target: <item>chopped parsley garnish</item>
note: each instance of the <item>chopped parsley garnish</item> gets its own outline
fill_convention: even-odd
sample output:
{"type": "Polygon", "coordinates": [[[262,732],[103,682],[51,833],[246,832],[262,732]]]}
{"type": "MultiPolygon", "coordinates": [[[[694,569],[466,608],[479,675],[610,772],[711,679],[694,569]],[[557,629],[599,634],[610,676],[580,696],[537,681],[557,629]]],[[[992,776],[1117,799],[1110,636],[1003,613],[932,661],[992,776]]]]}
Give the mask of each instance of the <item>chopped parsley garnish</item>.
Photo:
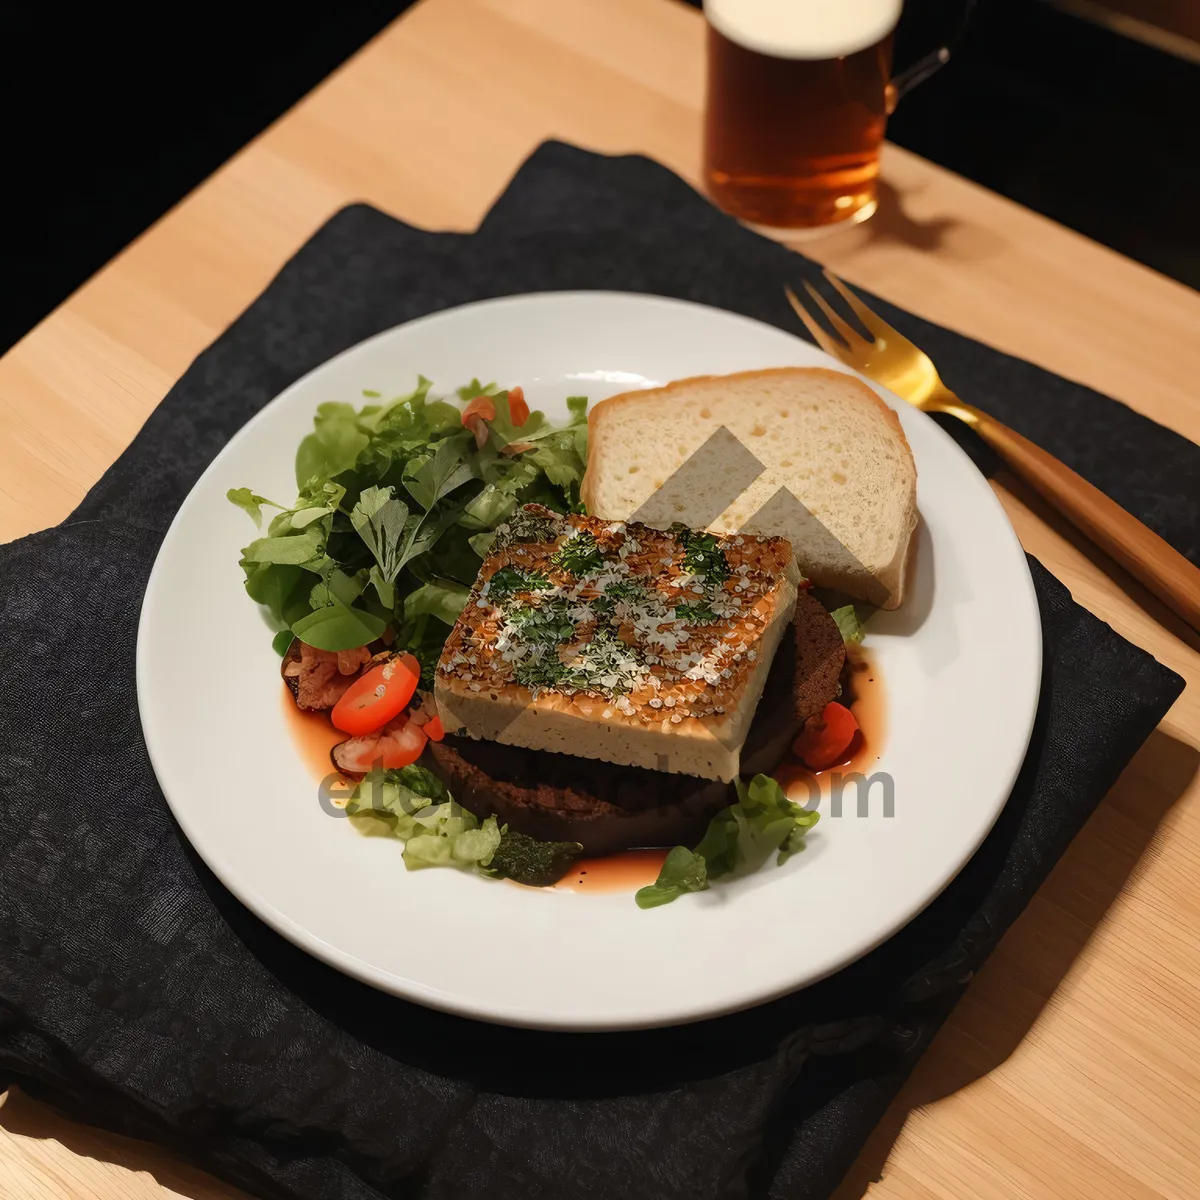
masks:
{"type": "Polygon", "coordinates": [[[515,667],[514,674],[517,683],[533,691],[546,688],[552,688],[564,681],[569,673],[559,658],[554,646],[548,646],[541,650],[525,655],[515,667]]]}
{"type": "Polygon", "coordinates": [[[575,536],[569,539],[551,556],[550,561],[553,565],[577,577],[584,577],[597,573],[604,564],[605,557],[592,534],[587,531],[581,531],[575,536]]]}
{"type": "Polygon", "coordinates": [[[597,615],[609,620],[614,616],[616,602],[624,601],[634,606],[650,604],[654,599],[649,589],[634,578],[616,580],[608,584],[601,595],[591,601],[592,606],[597,615]]]}
{"type": "Polygon", "coordinates": [[[506,827],[489,863],[490,872],[534,887],[551,886],[561,878],[582,853],[582,845],[575,842],[550,842],[540,841],[506,827]]]}
{"type": "Polygon", "coordinates": [[[556,644],[573,637],[575,628],[568,615],[568,604],[563,600],[555,600],[536,605],[520,605],[507,613],[507,619],[514,627],[515,634],[523,641],[532,644],[556,644]]]}
{"type": "Polygon", "coordinates": [[[718,621],[716,613],[705,601],[675,604],[674,608],[675,618],[689,624],[709,624],[718,621]]]}
{"type": "Polygon", "coordinates": [[[561,518],[549,514],[544,515],[526,508],[520,508],[497,530],[495,549],[516,543],[551,542],[555,540],[561,531],[561,518]]]}
{"type": "Polygon", "coordinates": [[[597,690],[614,695],[632,691],[645,680],[644,656],[640,648],[625,644],[610,627],[600,627],[570,665],[569,684],[582,690],[597,690]]]}
{"type": "Polygon", "coordinates": [[[709,580],[715,583],[721,582],[729,578],[730,571],[725,554],[717,538],[711,534],[685,529],[677,530],[677,536],[685,551],[683,562],[684,569],[692,574],[703,575],[709,580]]]}
{"type": "Polygon", "coordinates": [[[553,586],[548,578],[540,572],[534,571],[525,572],[513,567],[506,566],[493,574],[487,582],[487,596],[498,605],[520,592],[535,592],[549,589],[553,586]]]}
{"type": "Polygon", "coordinates": [[[650,598],[648,589],[636,579],[630,578],[614,581],[605,588],[605,596],[610,597],[614,600],[625,600],[631,603],[644,603],[650,598]]]}

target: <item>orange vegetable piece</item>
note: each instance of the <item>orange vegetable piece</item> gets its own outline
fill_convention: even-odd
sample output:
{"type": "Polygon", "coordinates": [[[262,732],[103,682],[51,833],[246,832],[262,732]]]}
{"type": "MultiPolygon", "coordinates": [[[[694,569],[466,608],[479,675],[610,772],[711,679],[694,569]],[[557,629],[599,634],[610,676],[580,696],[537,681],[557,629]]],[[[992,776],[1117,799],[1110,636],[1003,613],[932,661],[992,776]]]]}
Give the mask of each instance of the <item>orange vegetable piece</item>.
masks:
{"type": "Polygon", "coordinates": [[[517,386],[509,390],[508,395],[509,413],[513,425],[519,427],[524,425],[529,418],[530,412],[528,405],[525,399],[522,387],[517,386]]]}

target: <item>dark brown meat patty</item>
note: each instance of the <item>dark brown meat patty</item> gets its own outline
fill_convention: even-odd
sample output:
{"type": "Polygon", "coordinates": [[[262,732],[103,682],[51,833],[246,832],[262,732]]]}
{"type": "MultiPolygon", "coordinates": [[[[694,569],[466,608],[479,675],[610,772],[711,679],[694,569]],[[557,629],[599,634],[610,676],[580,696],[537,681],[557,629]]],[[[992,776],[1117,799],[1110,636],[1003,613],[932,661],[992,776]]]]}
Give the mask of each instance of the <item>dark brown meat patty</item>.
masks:
{"type": "MultiPolygon", "coordinates": [[[[493,814],[516,830],[543,840],[581,842],[587,855],[602,855],[633,847],[692,844],[699,839],[712,816],[735,799],[733,784],[641,768],[624,767],[602,761],[447,735],[441,743],[430,742],[422,761],[440,777],[457,800],[481,818],[493,814]]],[[[799,593],[791,638],[785,639],[776,655],[741,755],[743,776],[775,770],[806,719],[836,697],[846,651],[838,628],[818,601],[803,590],[799,593]]]]}

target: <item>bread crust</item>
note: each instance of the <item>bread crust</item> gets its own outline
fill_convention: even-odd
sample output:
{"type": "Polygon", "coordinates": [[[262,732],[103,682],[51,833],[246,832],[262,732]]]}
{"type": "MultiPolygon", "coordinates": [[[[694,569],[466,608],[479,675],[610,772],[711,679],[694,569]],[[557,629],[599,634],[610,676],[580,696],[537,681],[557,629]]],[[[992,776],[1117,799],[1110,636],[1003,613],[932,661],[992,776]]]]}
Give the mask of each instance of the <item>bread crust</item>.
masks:
{"type": "MultiPolygon", "coordinates": [[[[699,375],[674,381],[657,388],[625,392],[596,403],[589,412],[589,457],[580,491],[581,499],[588,513],[597,512],[596,492],[607,467],[600,431],[607,421],[632,402],[643,402],[651,397],[665,399],[692,391],[699,386],[716,386],[757,381],[765,384],[788,379],[805,380],[822,379],[848,386],[854,403],[866,402],[873,412],[881,414],[891,433],[896,437],[908,467],[908,485],[914,497],[905,515],[905,530],[893,559],[873,573],[887,597],[880,606],[891,610],[902,603],[907,584],[907,566],[911,558],[910,548],[917,521],[915,494],[917,474],[915,460],[897,414],[864,382],[854,374],[823,367],[780,367],[718,375],[699,375]]],[[[839,586],[839,581],[828,581],[829,586],[839,586]]]]}

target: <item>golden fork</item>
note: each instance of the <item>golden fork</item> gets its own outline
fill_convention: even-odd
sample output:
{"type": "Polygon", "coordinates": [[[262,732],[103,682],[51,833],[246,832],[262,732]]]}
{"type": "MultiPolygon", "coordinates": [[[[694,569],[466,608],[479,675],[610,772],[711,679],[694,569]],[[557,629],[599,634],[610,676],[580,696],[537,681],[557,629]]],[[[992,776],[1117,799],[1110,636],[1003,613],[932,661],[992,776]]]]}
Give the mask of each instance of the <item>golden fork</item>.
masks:
{"type": "Polygon", "coordinates": [[[1200,630],[1200,570],[1169,544],[1082,477],[1041,448],[981,410],[960,400],[941,380],[930,357],[869,309],[843,282],[826,269],[825,276],[873,337],[869,341],[841,318],[809,282],[803,282],[811,302],[807,307],[790,287],[784,287],[789,302],[820,347],[849,366],[886,387],[921,410],[952,415],[969,426],[1053,506],[1140,581],[1194,629],[1200,630]],[[831,336],[815,316],[818,310],[840,337],[831,336]]]}

